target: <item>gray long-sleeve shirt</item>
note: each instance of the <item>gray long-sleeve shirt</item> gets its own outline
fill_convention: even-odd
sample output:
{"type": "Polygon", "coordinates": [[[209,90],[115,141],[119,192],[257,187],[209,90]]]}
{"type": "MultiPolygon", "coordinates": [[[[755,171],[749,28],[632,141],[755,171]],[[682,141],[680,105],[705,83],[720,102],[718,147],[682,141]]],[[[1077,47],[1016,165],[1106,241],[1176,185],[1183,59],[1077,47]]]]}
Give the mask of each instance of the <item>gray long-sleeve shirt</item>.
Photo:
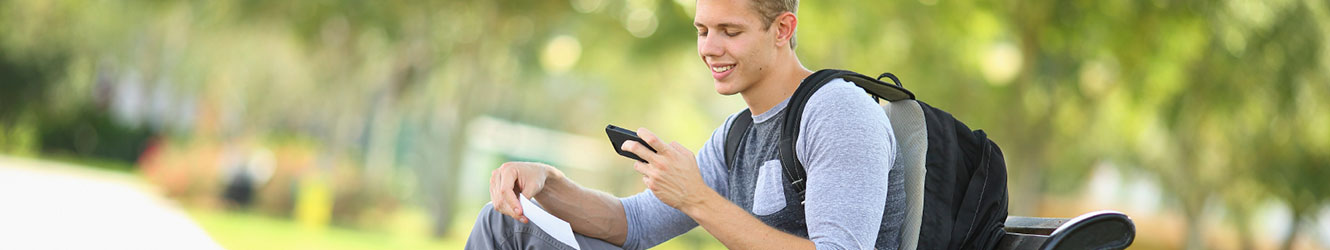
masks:
{"type": "MultiPolygon", "coordinates": [[[[904,205],[902,177],[889,175],[896,153],[895,140],[890,123],[883,111],[863,90],[842,79],[835,79],[814,94],[806,104],[795,149],[807,175],[806,203],[801,206],[789,183],[784,179],[776,147],[787,99],[770,110],[753,116],[753,124],[743,142],[734,168],[727,167],[724,157],[724,142],[732,116],[716,130],[697,154],[698,166],[707,185],[766,224],[782,231],[810,239],[820,249],[895,249],[898,244],[904,205]]],[[[692,218],[658,200],[649,189],[641,193],[621,199],[629,225],[625,249],[649,248],[690,230],[698,225],[692,218]]]]}

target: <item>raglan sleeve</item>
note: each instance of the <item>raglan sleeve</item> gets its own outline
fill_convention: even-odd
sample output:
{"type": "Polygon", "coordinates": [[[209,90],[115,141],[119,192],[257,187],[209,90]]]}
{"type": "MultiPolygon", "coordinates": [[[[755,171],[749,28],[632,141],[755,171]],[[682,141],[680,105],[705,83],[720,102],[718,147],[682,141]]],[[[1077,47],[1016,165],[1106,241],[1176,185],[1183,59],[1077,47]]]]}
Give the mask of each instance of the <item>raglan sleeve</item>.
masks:
{"type": "Polygon", "coordinates": [[[882,109],[861,89],[841,79],[836,79],[826,85],[810,98],[802,115],[800,135],[795,146],[798,159],[805,167],[806,174],[805,214],[809,238],[821,249],[871,249],[875,245],[881,223],[888,190],[888,176],[896,151],[891,125],[882,109]]]}
{"type": "MultiPolygon", "coordinates": [[[[698,224],[684,213],[663,203],[649,189],[640,193],[621,199],[628,223],[628,236],[622,248],[626,249],[646,249],[657,245],[695,228],[698,224]]],[[[725,134],[728,130],[728,126],[737,114],[729,117],[726,122],[717,128],[696,154],[697,164],[705,184],[723,196],[727,195],[727,175],[723,152],[725,134]]]]}

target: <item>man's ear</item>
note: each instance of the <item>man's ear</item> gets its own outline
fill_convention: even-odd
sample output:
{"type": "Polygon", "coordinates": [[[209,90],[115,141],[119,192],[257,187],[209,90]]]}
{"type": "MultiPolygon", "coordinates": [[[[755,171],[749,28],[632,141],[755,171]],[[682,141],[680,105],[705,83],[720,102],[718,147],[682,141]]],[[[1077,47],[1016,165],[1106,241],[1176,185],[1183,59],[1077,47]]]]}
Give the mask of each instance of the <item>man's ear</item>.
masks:
{"type": "Polygon", "coordinates": [[[776,24],[773,24],[777,30],[777,46],[793,46],[793,39],[797,24],[798,23],[797,18],[792,12],[784,12],[775,19],[776,24]]]}

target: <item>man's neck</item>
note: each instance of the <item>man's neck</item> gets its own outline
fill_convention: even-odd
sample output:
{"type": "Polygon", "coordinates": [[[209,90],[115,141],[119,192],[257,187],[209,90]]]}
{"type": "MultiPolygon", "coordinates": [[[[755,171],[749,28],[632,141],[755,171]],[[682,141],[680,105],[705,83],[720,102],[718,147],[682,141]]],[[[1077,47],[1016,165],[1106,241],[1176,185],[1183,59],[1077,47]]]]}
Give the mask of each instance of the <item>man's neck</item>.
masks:
{"type": "MultiPolygon", "coordinates": [[[[778,104],[791,96],[797,89],[802,80],[813,73],[805,67],[795,58],[784,64],[778,64],[778,67],[772,70],[772,75],[761,82],[756,83],[741,94],[750,110],[754,115],[765,113],[778,104]]],[[[789,56],[794,57],[791,53],[789,56]]]]}

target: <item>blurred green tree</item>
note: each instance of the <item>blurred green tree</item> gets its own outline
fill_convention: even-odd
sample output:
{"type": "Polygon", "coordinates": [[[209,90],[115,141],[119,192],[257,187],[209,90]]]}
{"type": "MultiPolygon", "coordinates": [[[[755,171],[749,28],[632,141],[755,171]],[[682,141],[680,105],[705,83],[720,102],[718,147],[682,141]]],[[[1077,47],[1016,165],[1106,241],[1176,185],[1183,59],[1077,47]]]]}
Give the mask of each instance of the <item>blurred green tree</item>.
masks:
{"type": "MultiPolygon", "coordinates": [[[[144,125],[169,136],[198,135],[187,131],[216,126],[218,139],[249,134],[293,134],[318,140],[324,157],[351,155],[359,161],[367,182],[407,190],[434,215],[435,235],[445,235],[459,204],[463,154],[468,146],[468,121],[487,116],[600,138],[598,123],[651,127],[695,150],[726,116],[744,107],[737,97],[718,97],[696,55],[691,17],[694,0],[456,1],[10,1],[0,2],[0,125],[0,137],[23,117],[44,126],[92,107],[115,113],[114,98],[139,98],[145,103],[128,110],[165,110],[156,115],[127,116],[118,122],[144,125]],[[142,87],[139,92],[121,90],[129,81],[142,87]]],[[[1105,163],[1158,178],[1166,204],[1184,214],[1188,226],[1187,247],[1205,248],[1203,213],[1218,204],[1227,208],[1247,247],[1252,244],[1251,213],[1270,196],[1287,205],[1295,218],[1285,245],[1289,246],[1330,196],[1330,120],[1330,83],[1330,6],[1319,0],[1120,1],[806,1],[801,5],[798,53],[809,68],[845,68],[867,73],[893,71],[922,99],[956,114],[975,128],[986,129],[1008,154],[1013,214],[1039,215],[1045,195],[1067,195],[1083,185],[1094,166],[1105,163]]],[[[632,181],[613,181],[612,192],[623,196],[638,191],[632,181]]],[[[30,126],[43,135],[61,135],[61,127],[30,126]]]]}

